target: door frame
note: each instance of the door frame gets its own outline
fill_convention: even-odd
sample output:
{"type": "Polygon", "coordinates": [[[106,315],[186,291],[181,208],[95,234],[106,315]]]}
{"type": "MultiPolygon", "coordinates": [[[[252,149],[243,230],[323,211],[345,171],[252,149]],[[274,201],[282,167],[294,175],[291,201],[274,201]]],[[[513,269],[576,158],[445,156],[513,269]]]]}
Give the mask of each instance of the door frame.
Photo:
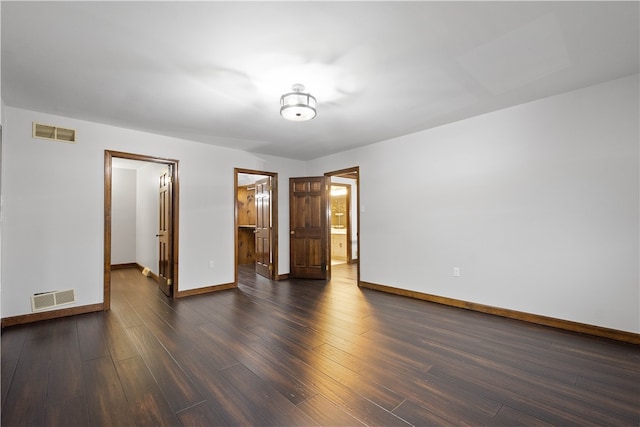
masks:
{"type": "MultiPolygon", "coordinates": [[[[342,176],[350,179],[354,179],[356,184],[356,206],[351,206],[352,213],[351,217],[355,217],[357,222],[356,227],[356,236],[357,240],[356,244],[357,250],[357,264],[356,268],[357,272],[356,279],[357,286],[361,286],[360,274],[361,258],[362,260],[360,230],[361,224],[360,211],[361,213],[360,204],[361,185],[360,174],[360,170],[359,166],[356,166],[324,173],[325,177],[330,177],[329,187],[332,183],[330,178],[342,176]]],[[[330,256],[331,245],[329,241],[329,255],[330,256]]],[[[329,261],[329,272],[331,272],[331,264],[329,261]]],[[[330,226],[328,232],[330,234],[330,226]]]]}
{"type": "Polygon", "coordinates": [[[119,158],[154,163],[158,163],[168,165],[172,173],[172,183],[173,187],[172,200],[172,232],[171,241],[173,270],[172,268],[173,298],[179,297],[178,279],[179,253],[179,177],[178,160],[109,150],[105,150],[104,155],[104,219],[103,272],[104,299],[103,310],[106,311],[110,309],[111,291],[111,256],[112,206],[112,158],[119,158]]]}
{"type": "Polygon", "coordinates": [[[237,200],[238,188],[238,174],[244,174],[266,176],[271,177],[272,182],[271,199],[269,208],[271,213],[270,246],[271,256],[273,267],[269,278],[272,280],[279,280],[278,269],[278,184],[277,173],[265,171],[240,168],[234,168],[234,188],[233,195],[234,199],[233,203],[234,209],[234,284],[237,288],[238,282],[238,204],[237,200]]]}

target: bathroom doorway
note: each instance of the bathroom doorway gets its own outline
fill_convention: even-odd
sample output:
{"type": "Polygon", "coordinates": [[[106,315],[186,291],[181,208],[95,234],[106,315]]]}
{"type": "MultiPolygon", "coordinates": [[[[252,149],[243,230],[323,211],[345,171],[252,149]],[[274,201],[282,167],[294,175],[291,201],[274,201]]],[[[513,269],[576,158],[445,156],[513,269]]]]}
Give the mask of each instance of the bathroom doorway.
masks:
{"type": "Polygon", "coordinates": [[[359,193],[360,189],[359,174],[359,166],[326,173],[324,174],[330,178],[330,226],[329,247],[330,259],[329,268],[336,273],[343,270],[347,271],[355,265],[356,273],[356,284],[360,282],[360,241],[359,237],[360,223],[360,208],[359,193]]]}
{"type": "Polygon", "coordinates": [[[351,184],[332,182],[330,186],[330,195],[329,199],[330,211],[330,258],[332,266],[346,263],[351,264],[353,262],[351,241],[352,243],[351,200],[351,184]]]}

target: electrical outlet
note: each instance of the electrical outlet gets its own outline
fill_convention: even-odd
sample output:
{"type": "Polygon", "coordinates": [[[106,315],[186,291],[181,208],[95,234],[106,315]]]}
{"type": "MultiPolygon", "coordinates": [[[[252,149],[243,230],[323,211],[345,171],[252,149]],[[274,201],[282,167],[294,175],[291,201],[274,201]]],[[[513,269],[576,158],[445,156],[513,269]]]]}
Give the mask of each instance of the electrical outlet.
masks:
{"type": "Polygon", "coordinates": [[[452,273],[453,277],[460,277],[460,268],[458,267],[453,267],[453,271],[452,273]]]}
{"type": "Polygon", "coordinates": [[[209,268],[214,268],[215,266],[215,264],[213,260],[210,260],[209,263],[209,268]]]}

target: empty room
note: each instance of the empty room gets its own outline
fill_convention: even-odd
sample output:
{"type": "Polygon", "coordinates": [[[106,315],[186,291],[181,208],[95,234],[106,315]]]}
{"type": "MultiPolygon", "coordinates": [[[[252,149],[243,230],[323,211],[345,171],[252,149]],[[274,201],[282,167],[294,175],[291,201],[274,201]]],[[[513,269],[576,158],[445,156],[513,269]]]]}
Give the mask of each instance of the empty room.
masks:
{"type": "Polygon", "coordinates": [[[377,1],[185,2],[1,1],[0,214],[1,421],[3,426],[220,426],[635,425],[640,424],[640,9],[638,1],[500,2],[377,1]]]}

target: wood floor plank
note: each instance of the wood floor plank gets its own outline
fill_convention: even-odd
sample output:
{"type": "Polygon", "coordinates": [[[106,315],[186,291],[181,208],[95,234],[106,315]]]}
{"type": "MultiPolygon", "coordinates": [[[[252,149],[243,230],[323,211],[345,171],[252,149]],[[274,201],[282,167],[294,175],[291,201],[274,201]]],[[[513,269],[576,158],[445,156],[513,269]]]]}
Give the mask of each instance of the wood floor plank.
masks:
{"type": "Polygon", "coordinates": [[[111,311],[119,318],[122,325],[126,328],[143,325],[144,323],[136,311],[131,305],[127,299],[123,296],[115,297],[118,292],[114,292],[112,297],[111,304],[111,311]]]}
{"type": "Polygon", "coordinates": [[[298,280],[271,281],[255,274],[251,266],[239,266],[239,288],[172,300],[160,292],[156,282],[134,269],[113,271],[111,311],[10,327],[2,330],[2,425],[261,425],[482,425],[495,426],[600,425],[623,426],[640,425],[640,346],[627,344],[359,288],[354,283],[356,265],[332,267],[332,281],[298,280]]]}
{"type": "Polygon", "coordinates": [[[19,425],[30,426],[37,426],[44,425],[44,418],[49,370],[49,358],[44,358],[40,359],[31,354],[31,357],[26,359],[20,359],[17,365],[1,415],[1,426],[19,425]]]}
{"type": "Polygon", "coordinates": [[[54,340],[54,345],[52,349],[51,362],[48,385],[47,402],[47,407],[56,407],[68,401],[74,401],[84,396],[84,381],[82,361],[77,326],[77,319],[74,317],[66,319],[60,319],[52,323],[52,327],[51,334],[54,340]]]}
{"type": "Polygon", "coordinates": [[[294,373],[290,370],[286,360],[278,358],[276,353],[273,349],[261,342],[256,342],[249,345],[251,346],[238,357],[239,361],[257,375],[269,383],[285,397],[294,404],[298,404],[316,395],[318,391],[313,385],[305,383],[296,377],[294,373]]]}
{"type": "Polygon", "coordinates": [[[284,425],[295,426],[307,426],[313,424],[313,420],[276,390],[263,380],[252,372],[242,364],[237,364],[220,371],[221,377],[225,378],[232,387],[239,391],[243,399],[249,403],[254,409],[251,415],[254,420],[253,425],[272,426],[280,426],[284,425]]]}
{"type": "Polygon", "coordinates": [[[133,339],[143,359],[149,370],[159,385],[165,397],[175,412],[188,408],[205,400],[194,385],[191,378],[185,374],[183,370],[172,356],[166,349],[149,330],[146,326],[138,326],[127,329],[133,339]]]}
{"type": "MultiPolygon", "coordinates": [[[[417,426],[437,426],[460,425],[466,425],[458,421],[457,423],[451,421],[451,417],[455,417],[453,413],[446,418],[443,418],[434,413],[429,409],[411,401],[412,400],[407,400],[394,410],[395,413],[412,425],[417,426]]],[[[482,425],[480,422],[478,425],[482,425]]]]}
{"type": "MultiPolygon", "coordinates": [[[[472,425],[476,424],[485,425],[491,425],[495,416],[501,407],[500,401],[484,394],[479,393],[477,389],[471,388],[464,389],[455,383],[425,373],[420,377],[411,379],[407,384],[396,384],[396,389],[408,396],[408,401],[427,409],[432,414],[436,415],[440,418],[447,420],[447,424],[457,425],[464,424],[472,425]]],[[[393,413],[400,414],[395,409],[393,413]]]]}
{"type": "Polygon", "coordinates": [[[331,369],[326,369],[322,365],[324,360],[315,363],[311,359],[306,362],[294,356],[285,349],[277,349],[279,356],[287,360],[294,376],[304,383],[312,386],[328,399],[353,417],[365,424],[373,425],[405,426],[409,424],[390,412],[359,394],[357,386],[357,377],[343,371],[340,374],[341,378],[351,380],[351,387],[343,383],[331,373],[331,369]]]}
{"type": "MultiPolygon", "coordinates": [[[[547,405],[552,406],[554,401],[564,400],[566,408],[571,408],[577,400],[582,403],[578,406],[586,405],[581,411],[576,412],[576,415],[581,415],[593,420],[601,419],[604,424],[610,422],[609,417],[606,410],[598,410],[606,408],[612,409],[621,417],[628,417],[633,423],[637,420],[634,415],[637,408],[631,407],[608,395],[603,390],[593,393],[575,386],[574,384],[556,380],[552,375],[543,376],[538,372],[533,374],[527,369],[518,364],[502,361],[500,357],[490,358],[486,355],[476,356],[469,358],[470,362],[464,368],[468,372],[470,366],[475,366],[474,373],[486,372],[502,380],[504,386],[513,390],[519,390],[526,386],[529,390],[537,390],[541,401],[547,402],[547,405]]],[[[541,359],[550,356],[545,349],[538,355],[541,359]]],[[[640,381],[640,377],[636,374],[636,378],[640,381]]],[[[534,350],[529,350],[530,355],[534,350]]]]}
{"type": "Polygon", "coordinates": [[[234,328],[216,328],[212,325],[208,324],[201,327],[208,341],[214,344],[215,349],[208,353],[200,353],[216,355],[223,350],[234,363],[229,363],[225,366],[218,364],[220,370],[234,364],[241,363],[250,369],[254,373],[267,381],[293,403],[296,404],[316,394],[317,390],[311,385],[299,380],[294,371],[290,370],[286,359],[279,356],[276,347],[265,341],[258,332],[234,328]],[[242,347],[238,347],[238,342],[242,343],[242,347]]]}
{"type": "Polygon", "coordinates": [[[23,349],[24,344],[32,328],[28,325],[17,325],[12,327],[2,329],[1,336],[0,357],[2,361],[13,360],[18,360],[23,349]]]}
{"type": "MultiPolygon", "coordinates": [[[[156,337],[167,349],[172,354],[181,350],[189,344],[189,339],[179,334],[168,324],[161,318],[147,305],[137,307],[137,312],[143,321],[143,325],[152,333],[156,336],[156,337]]],[[[133,328],[128,328],[129,330],[133,330],[133,328]]]]}
{"type": "Polygon", "coordinates": [[[183,426],[196,427],[204,427],[225,426],[227,425],[223,417],[206,402],[201,403],[178,413],[178,418],[183,426]]]}
{"type": "Polygon", "coordinates": [[[238,353],[234,351],[227,346],[228,342],[220,339],[218,332],[220,329],[212,326],[213,330],[211,333],[203,326],[195,330],[189,335],[193,337],[192,344],[183,348],[183,349],[175,354],[175,357],[178,358],[180,354],[186,351],[192,353],[196,353],[208,359],[211,366],[218,370],[223,369],[227,367],[238,363],[238,353]]]}
{"type": "Polygon", "coordinates": [[[638,397],[640,394],[640,379],[637,374],[630,372],[628,376],[621,381],[616,379],[616,382],[623,382],[629,384],[625,387],[613,386],[612,381],[594,380],[590,378],[586,378],[579,376],[576,381],[575,386],[583,389],[589,392],[600,395],[604,395],[616,402],[624,402],[629,407],[640,406],[640,401],[638,397]]]}
{"type": "Polygon", "coordinates": [[[120,321],[117,315],[111,312],[106,312],[103,316],[104,324],[102,330],[110,353],[115,361],[119,361],[138,356],[139,354],[133,341],[128,334],[124,326],[120,321]]]}
{"type": "Polygon", "coordinates": [[[110,353],[108,344],[104,336],[103,325],[103,313],[92,313],[79,317],[77,325],[81,356],[83,361],[87,361],[92,359],[109,357],[110,353]]]}
{"type": "Polygon", "coordinates": [[[149,371],[141,357],[133,357],[116,363],[116,369],[132,412],[133,416],[133,420],[137,426],[174,426],[180,424],[173,410],[165,398],[159,386],[149,371]]]}
{"type": "Polygon", "coordinates": [[[21,361],[27,359],[50,359],[53,347],[55,343],[54,339],[50,331],[59,320],[56,319],[47,324],[40,322],[34,324],[24,342],[20,357],[21,361]]]}
{"type": "MultiPolygon", "coordinates": [[[[359,362],[351,365],[356,371],[361,370],[365,382],[383,385],[392,390],[396,395],[405,397],[411,401],[403,406],[411,405],[428,405],[430,409],[429,413],[437,418],[445,419],[450,424],[459,424],[469,419],[486,423],[500,408],[500,402],[460,387],[441,381],[418,369],[400,368],[392,363],[375,364],[373,369],[370,364],[368,372],[359,362]],[[381,369],[386,366],[388,370],[381,369]]],[[[408,342],[402,349],[402,356],[420,358],[420,353],[408,342]]],[[[346,353],[332,349],[327,355],[338,360],[345,357],[346,353]]],[[[355,352],[359,355],[366,355],[367,351],[358,348],[355,352]]],[[[369,353],[373,352],[375,348],[372,344],[369,348],[369,353]]]]}
{"type": "Polygon", "coordinates": [[[637,409],[629,408],[624,413],[610,410],[602,411],[588,403],[584,402],[580,403],[575,400],[574,396],[555,392],[552,388],[546,387],[540,388],[531,383],[518,378],[509,378],[496,371],[474,367],[460,367],[455,371],[450,368],[446,369],[435,367],[429,371],[434,375],[454,382],[467,389],[475,390],[486,395],[499,396],[504,404],[521,412],[548,423],[557,425],[562,424],[582,425],[605,424],[617,424],[611,420],[616,419],[623,425],[638,423],[638,418],[634,414],[637,409]]]}
{"type": "Polygon", "coordinates": [[[0,411],[4,407],[6,398],[8,394],[14,375],[18,363],[17,359],[10,360],[5,361],[4,359],[0,364],[0,379],[2,392],[0,404],[0,411]]]}
{"type": "Polygon", "coordinates": [[[93,358],[83,362],[83,371],[85,379],[86,389],[86,398],[90,421],[91,425],[117,426],[132,425],[134,419],[128,403],[111,357],[93,358]]]}
{"type": "Polygon", "coordinates": [[[345,426],[365,426],[365,424],[354,418],[320,394],[317,394],[312,397],[300,403],[298,406],[301,410],[308,414],[317,424],[313,425],[322,426],[333,426],[338,427],[345,426]]]}
{"type": "Polygon", "coordinates": [[[43,426],[87,426],[91,425],[88,409],[87,402],[84,395],[80,395],[68,400],[53,404],[48,405],[46,408],[43,426]]]}
{"type": "Polygon", "coordinates": [[[256,419],[251,415],[256,411],[249,401],[244,399],[243,395],[220,376],[218,368],[212,365],[208,359],[194,352],[186,352],[179,355],[181,364],[188,373],[193,376],[198,388],[205,397],[209,405],[213,407],[213,411],[223,419],[225,425],[241,425],[245,426],[258,425],[256,419]]]}
{"type": "Polygon", "coordinates": [[[360,368],[359,361],[353,362],[357,359],[343,353],[338,356],[338,352],[331,352],[327,351],[332,347],[323,345],[319,349],[315,349],[310,351],[301,357],[302,360],[311,365],[319,371],[339,382],[364,398],[372,402],[390,412],[401,403],[405,398],[395,392],[395,382],[387,384],[383,386],[356,372],[360,368]],[[330,352],[330,357],[326,354],[330,352]]]}
{"type": "Polygon", "coordinates": [[[504,405],[492,420],[491,424],[497,426],[510,426],[523,425],[535,427],[552,427],[553,425],[536,418],[532,416],[509,407],[509,406],[504,405]]]}
{"type": "Polygon", "coordinates": [[[3,329],[1,335],[0,356],[1,364],[0,377],[1,389],[0,410],[4,406],[22,350],[25,342],[29,334],[29,325],[19,325],[17,326],[3,329]]]}

